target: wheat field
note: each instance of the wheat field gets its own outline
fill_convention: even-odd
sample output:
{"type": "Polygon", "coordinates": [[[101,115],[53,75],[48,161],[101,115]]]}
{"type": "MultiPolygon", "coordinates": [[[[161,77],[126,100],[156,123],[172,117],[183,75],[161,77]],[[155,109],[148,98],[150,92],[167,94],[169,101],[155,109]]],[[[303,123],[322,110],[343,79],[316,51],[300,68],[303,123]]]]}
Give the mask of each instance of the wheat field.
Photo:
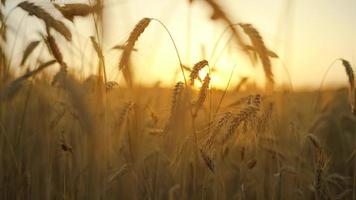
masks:
{"type": "Polygon", "coordinates": [[[209,58],[197,58],[193,64],[187,65],[170,30],[161,19],[147,17],[140,20],[130,29],[124,43],[112,46],[118,53],[115,69],[124,77],[122,81],[110,80],[106,57],[107,51],[103,49],[103,9],[106,5],[104,0],[91,1],[84,3],[60,3],[50,0],[40,4],[35,1],[21,1],[9,10],[5,8],[10,1],[2,0],[0,12],[1,26],[0,77],[0,199],[204,199],[279,200],[286,199],[345,200],[356,199],[356,99],[353,66],[348,60],[341,58],[335,59],[325,74],[313,74],[309,78],[322,79],[319,90],[300,90],[278,85],[274,73],[273,60],[280,59],[278,53],[269,48],[258,28],[252,24],[233,21],[221,6],[220,1],[208,0],[192,0],[183,2],[189,5],[200,1],[212,10],[210,23],[223,23],[231,37],[229,42],[239,47],[240,51],[250,60],[250,64],[261,68],[264,75],[265,86],[259,87],[247,77],[226,76],[227,84],[225,88],[212,87],[215,70],[209,58]],[[162,28],[170,39],[169,45],[176,54],[178,76],[184,77],[169,86],[163,86],[158,82],[151,86],[137,83],[133,74],[144,73],[133,69],[135,55],[141,51],[137,46],[147,29],[162,28]],[[87,38],[93,50],[96,60],[91,63],[95,73],[85,76],[75,71],[71,62],[66,56],[69,46],[75,45],[73,28],[78,17],[92,20],[96,34],[87,38]],[[41,39],[27,42],[20,55],[14,55],[8,37],[18,37],[8,17],[15,10],[21,10],[40,24],[38,34],[41,39]],[[344,72],[344,86],[338,89],[328,89],[321,86],[333,75],[328,73],[331,68],[344,72]],[[33,53],[39,48],[48,55],[33,53]],[[53,15],[53,9],[60,13],[60,17],[53,15]],[[237,85],[230,84],[231,79],[237,80],[237,85]],[[16,59],[20,66],[14,65],[16,59]]]}

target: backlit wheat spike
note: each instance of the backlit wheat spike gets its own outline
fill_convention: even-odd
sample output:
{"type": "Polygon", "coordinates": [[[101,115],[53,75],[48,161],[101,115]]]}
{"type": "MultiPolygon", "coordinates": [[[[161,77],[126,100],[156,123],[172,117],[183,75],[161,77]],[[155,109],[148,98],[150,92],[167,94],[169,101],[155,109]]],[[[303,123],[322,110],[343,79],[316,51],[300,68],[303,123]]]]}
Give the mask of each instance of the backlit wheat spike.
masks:
{"type": "Polygon", "coordinates": [[[226,124],[227,124],[229,120],[233,117],[233,113],[229,111],[227,112],[225,112],[222,117],[218,120],[217,124],[214,130],[211,134],[206,143],[205,148],[206,149],[209,151],[213,146],[214,141],[216,136],[217,136],[218,131],[226,124]]]}
{"type": "Polygon", "coordinates": [[[195,79],[197,79],[199,75],[200,70],[201,70],[206,66],[208,65],[208,61],[204,60],[201,61],[195,64],[192,70],[191,69],[190,77],[191,85],[195,85],[194,84],[195,79]]]}
{"type": "Polygon", "coordinates": [[[182,101],[183,93],[185,84],[182,82],[178,82],[175,86],[173,92],[171,103],[171,107],[170,114],[168,121],[165,126],[163,132],[165,132],[166,133],[169,129],[172,123],[174,122],[175,118],[176,115],[180,107],[180,105],[182,101]]]}
{"type": "Polygon", "coordinates": [[[272,69],[271,62],[268,53],[268,51],[262,38],[260,34],[257,30],[258,29],[254,28],[251,24],[247,24],[241,23],[239,24],[250,39],[255,50],[260,58],[264,69],[265,75],[268,81],[273,84],[274,82],[273,74],[272,69]]]}
{"type": "Polygon", "coordinates": [[[118,123],[118,127],[120,128],[126,120],[128,115],[131,111],[133,108],[135,104],[133,102],[129,102],[125,104],[122,109],[120,113],[118,123]]]}
{"type": "Polygon", "coordinates": [[[343,65],[346,71],[346,73],[348,77],[350,87],[351,91],[354,90],[355,87],[354,86],[355,81],[354,74],[351,64],[346,60],[345,59],[341,59],[343,65]]]}
{"type": "Polygon", "coordinates": [[[41,42],[39,41],[33,41],[31,42],[30,42],[28,46],[25,48],[21,62],[21,65],[24,65],[27,59],[39,44],[41,42]]]}
{"type": "Polygon", "coordinates": [[[341,59],[343,65],[345,69],[349,82],[350,89],[349,90],[349,98],[351,107],[351,111],[356,115],[356,106],[355,108],[356,101],[355,84],[355,79],[353,70],[351,65],[347,60],[343,59],[341,59]]]}
{"type": "Polygon", "coordinates": [[[252,105],[248,105],[235,116],[231,121],[228,131],[223,140],[223,144],[225,144],[231,136],[235,133],[239,126],[243,123],[247,123],[251,121],[256,115],[259,110],[259,107],[252,105]]]}
{"type": "Polygon", "coordinates": [[[121,55],[118,68],[120,69],[118,70],[123,70],[123,73],[127,83],[131,86],[132,84],[131,69],[129,69],[129,60],[132,52],[134,48],[135,44],[140,36],[145,30],[149,24],[151,20],[150,18],[143,18],[143,19],[139,21],[139,22],[131,32],[129,37],[127,41],[126,42],[125,46],[121,55]]]}
{"type": "Polygon", "coordinates": [[[52,54],[56,60],[61,66],[61,67],[66,68],[66,64],[64,63],[63,56],[55,40],[49,33],[48,31],[48,35],[46,39],[46,40],[48,44],[48,46],[52,54]]]}
{"type": "Polygon", "coordinates": [[[42,19],[45,23],[47,27],[51,27],[61,34],[63,36],[69,41],[71,41],[72,37],[72,35],[70,31],[65,25],[64,23],[60,21],[55,19],[52,15],[47,12],[42,8],[28,1],[26,1],[19,3],[17,6],[21,8],[27,12],[31,15],[33,15],[40,19],[42,19]]]}
{"type": "Polygon", "coordinates": [[[194,104],[196,109],[195,110],[194,116],[196,116],[199,110],[203,105],[207,96],[208,90],[209,90],[209,86],[211,78],[210,77],[208,73],[204,78],[203,83],[200,89],[198,98],[194,104]]]}
{"type": "Polygon", "coordinates": [[[174,115],[175,114],[178,107],[181,102],[182,98],[182,93],[184,89],[184,84],[183,82],[179,82],[175,85],[172,98],[171,107],[171,115],[174,115]]]}
{"type": "Polygon", "coordinates": [[[71,21],[73,21],[74,17],[78,17],[76,16],[83,17],[87,16],[90,14],[97,11],[99,9],[97,5],[91,6],[87,4],[77,3],[71,3],[62,5],[57,4],[53,4],[62,14],[64,17],[71,21]]]}

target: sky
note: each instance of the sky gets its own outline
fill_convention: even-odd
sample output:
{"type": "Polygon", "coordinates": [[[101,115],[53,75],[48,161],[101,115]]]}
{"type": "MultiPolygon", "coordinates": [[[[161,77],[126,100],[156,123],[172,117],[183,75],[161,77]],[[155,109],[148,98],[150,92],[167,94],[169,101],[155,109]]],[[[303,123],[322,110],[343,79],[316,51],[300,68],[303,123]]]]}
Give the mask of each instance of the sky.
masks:
{"type": "MultiPolygon", "coordinates": [[[[277,85],[289,84],[288,72],[294,88],[318,88],[326,69],[338,58],[344,58],[355,64],[356,30],[356,0],[218,0],[218,2],[234,22],[250,23],[259,30],[268,48],[277,53],[280,58],[273,60],[273,69],[277,85]]],[[[213,74],[212,83],[217,87],[224,88],[232,72],[232,85],[237,83],[241,77],[246,76],[261,85],[265,82],[262,67],[258,65],[254,67],[248,59],[244,56],[236,45],[225,45],[231,34],[225,34],[217,45],[217,52],[211,57],[211,53],[226,25],[220,21],[211,21],[210,16],[212,11],[203,0],[195,0],[192,5],[188,5],[188,0],[106,0],[105,19],[105,29],[103,44],[106,56],[108,80],[121,81],[122,77],[116,68],[119,57],[119,52],[111,51],[111,47],[117,44],[123,44],[136,23],[145,16],[159,19],[167,26],[175,41],[184,64],[190,66],[202,59],[207,59],[211,65],[216,67],[217,71],[213,74]]],[[[166,85],[171,84],[182,78],[179,72],[179,63],[172,44],[163,28],[156,22],[152,22],[140,38],[137,44],[139,51],[132,54],[135,66],[135,81],[145,84],[154,84],[159,81],[166,85]]],[[[63,50],[67,49],[65,59],[73,61],[73,68],[86,75],[94,70],[87,64],[92,62],[94,55],[92,49],[88,43],[88,37],[94,34],[92,20],[88,18],[75,20],[75,26],[70,26],[75,34],[75,48],[71,47],[62,38],[61,45],[63,50]],[[80,54],[80,49],[86,52],[84,56],[80,54]]],[[[23,38],[16,42],[14,53],[16,57],[20,57],[24,46],[30,41],[36,39],[36,32],[41,29],[41,25],[32,17],[26,17],[18,32],[18,37],[23,38]]],[[[330,86],[339,87],[347,84],[344,70],[339,61],[335,63],[326,80],[325,87],[330,86]]],[[[21,11],[16,10],[9,18],[9,24],[17,29],[21,19],[25,14],[21,11]]],[[[6,10],[12,9],[18,1],[13,0],[8,3],[6,10]]],[[[59,2],[79,2],[63,0],[59,2]]]]}

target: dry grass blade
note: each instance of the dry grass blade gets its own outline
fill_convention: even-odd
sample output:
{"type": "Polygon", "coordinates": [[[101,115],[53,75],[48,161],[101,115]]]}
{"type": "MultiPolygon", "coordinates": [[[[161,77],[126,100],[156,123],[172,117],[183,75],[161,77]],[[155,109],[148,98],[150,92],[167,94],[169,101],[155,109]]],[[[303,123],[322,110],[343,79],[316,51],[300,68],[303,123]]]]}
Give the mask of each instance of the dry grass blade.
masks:
{"type": "Polygon", "coordinates": [[[71,21],[73,21],[74,17],[81,16],[79,17],[84,17],[89,15],[90,14],[95,12],[99,9],[97,5],[91,6],[87,4],[77,3],[73,3],[71,4],[66,4],[62,5],[54,4],[55,7],[61,12],[64,17],[71,21]]]}
{"type": "Polygon", "coordinates": [[[271,62],[269,57],[268,50],[266,47],[264,42],[259,32],[250,24],[245,24],[241,23],[239,24],[250,39],[254,48],[258,55],[261,60],[264,69],[265,75],[268,81],[273,84],[274,82],[273,74],[272,69],[271,62]]]}
{"type": "Polygon", "coordinates": [[[191,69],[190,77],[191,85],[195,85],[194,84],[195,79],[197,79],[199,75],[200,70],[201,70],[206,66],[208,66],[208,61],[204,60],[203,60],[199,62],[194,65],[192,71],[191,69]]]}
{"type": "Polygon", "coordinates": [[[140,36],[145,30],[151,21],[151,19],[149,18],[143,18],[143,19],[139,21],[139,22],[131,32],[129,37],[127,41],[126,42],[125,47],[123,50],[119,63],[119,70],[123,70],[123,72],[125,79],[129,86],[133,85],[132,84],[132,77],[131,70],[129,64],[129,60],[132,52],[134,48],[135,44],[140,36]]]}
{"type": "Polygon", "coordinates": [[[42,19],[45,23],[47,27],[51,27],[61,34],[63,36],[69,41],[71,41],[72,37],[72,35],[70,31],[65,25],[64,23],[60,21],[55,19],[52,15],[47,12],[42,8],[28,1],[26,1],[19,3],[17,6],[21,8],[27,12],[31,15],[33,15],[40,19],[42,19]]]}
{"type": "Polygon", "coordinates": [[[25,48],[21,62],[21,65],[24,65],[27,59],[30,55],[40,43],[40,41],[33,41],[31,42],[30,42],[28,46],[25,48]]]}

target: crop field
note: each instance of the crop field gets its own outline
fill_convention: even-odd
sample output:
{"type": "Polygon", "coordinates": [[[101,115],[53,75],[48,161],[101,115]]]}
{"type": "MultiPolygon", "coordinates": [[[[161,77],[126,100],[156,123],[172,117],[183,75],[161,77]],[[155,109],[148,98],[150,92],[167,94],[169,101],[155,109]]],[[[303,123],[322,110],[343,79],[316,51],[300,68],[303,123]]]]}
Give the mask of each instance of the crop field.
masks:
{"type": "MultiPolygon", "coordinates": [[[[105,26],[105,8],[111,5],[104,0],[72,2],[60,1],[19,1],[1,0],[0,14],[1,26],[0,53],[0,199],[147,199],[176,200],[180,199],[297,200],[356,200],[356,100],[354,75],[352,62],[341,55],[324,59],[333,60],[327,68],[323,68],[324,74],[311,74],[304,79],[317,79],[317,88],[301,88],[293,83],[293,73],[289,73],[285,65],[283,75],[275,76],[275,63],[283,58],[265,41],[265,36],[255,24],[234,20],[223,1],[205,0],[176,1],[186,6],[203,5],[209,14],[204,23],[219,24],[219,33],[231,36],[227,39],[221,36],[211,40],[207,54],[218,55],[223,48],[234,49],[247,60],[246,68],[258,69],[262,76],[235,76],[240,69],[238,58],[236,66],[215,66],[217,58],[213,59],[203,54],[197,57],[194,48],[184,52],[191,52],[190,61],[181,53],[184,44],[179,43],[172,31],[175,26],[158,18],[147,16],[129,25],[121,43],[104,45],[105,31],[116,25],[105,26]],[[168,83],[144,75],[152,69],[144,65],[138,66],[136,59],[146,48],[155,53],[155,46],[140,45],[142,39],[158,43],[163,36],[145,38],[147,33],[159,30],[166,38],[162,44],[168,47],[172,52],[176,74],[168,75],[165,71],[159,72],[161,76],[172,77],[168,83]],[[23,22],[22,27],[35,27],[31,34],[37,37],[32,41],[22,37],[15,13],[21,13],[32,21],[23,22]],[[326,83],[335,76],[335,71],[342,73],[343,84],[325,88],[326,83]],[[220,78],[220,87],[216,82],[220,68],[225,68],[229,72],[220,78]],[[79,35],[76,29],[84,27],[92,34],[79,35]],[[78,36],[87,41],[86,49],[78,45],[78,36]],[[92,26],[80,26],[78,20],[88,20],[92,26]],[[153,84],[141,83],[137,76],[153,84]],[[120,76],[116,79],[111,75],[113,71],[120,76]],[[282,76],[286,81],[282,84],[278,78],[282,76]]],[[[168,56],[157,53],[156,58],[168,56]]]]}

